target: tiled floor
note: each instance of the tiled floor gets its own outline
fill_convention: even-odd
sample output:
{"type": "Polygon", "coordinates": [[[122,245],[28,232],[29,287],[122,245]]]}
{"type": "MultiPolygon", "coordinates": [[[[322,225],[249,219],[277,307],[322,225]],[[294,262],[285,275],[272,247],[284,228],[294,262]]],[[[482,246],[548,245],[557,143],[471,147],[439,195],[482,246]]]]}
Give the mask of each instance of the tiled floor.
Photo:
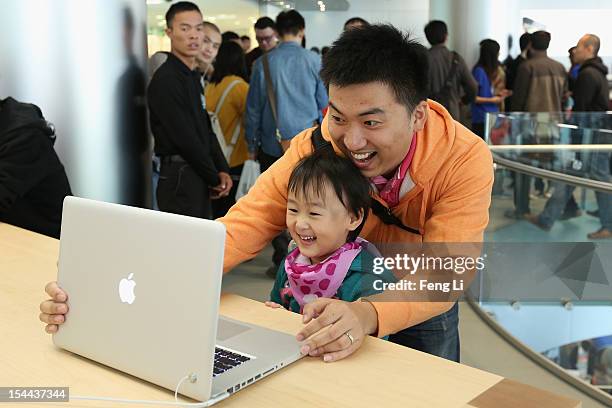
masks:
{"type": "MultiPolygon", "coordinates": [[[[585,209],[582,216],[564,221],[557,221],[549,232],[544,231],[524,220],[514,220],[504,217],[504,211],[513,209],[513,202],[511,194],[503,196],[493,196],[490,212],[490,222],[485,234],[485,242],[575,242],[588,241],[587,234],[596,231],[601,227],[599,219],[586,214],[585,209]]],[[[588,192],[585,196],[585,202],[581,204],[581,191],[577,190],[575,196],[578,200],[580,205],[587,209],[594,210],[597,206],[593,192],[588,192]]],[[[539,214],[546,204],[546,198],[532,198],[530,206],[533,214],[539,214]]]]}

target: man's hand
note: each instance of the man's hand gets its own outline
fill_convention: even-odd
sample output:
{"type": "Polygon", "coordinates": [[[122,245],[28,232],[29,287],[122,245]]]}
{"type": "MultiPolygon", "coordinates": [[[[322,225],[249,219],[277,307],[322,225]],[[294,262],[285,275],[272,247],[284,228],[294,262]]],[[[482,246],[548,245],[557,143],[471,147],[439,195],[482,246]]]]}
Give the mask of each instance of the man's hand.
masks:
{"type": "Polygon", "coordinates": [[[47,284],[45,288],[46,294],[52,298],[44,301],[40,304],[40,313],[39,318],[42,322],[47,324],[45,328],[47,333],[55,333],[58,331],[59,325],[65,321],[65,315],[68,311],[68,306],[66,303],[67,299],[67,295],[64,291],[60,289],[55,281],[47,284]]]}
{"type": "Polygon", "coordinates": [[[257,159],[257,152],[248,152],[248,157],[247,155],[248,160],[251,160],[256,161],[257,159]]]}
{"type": "Polygon", "coordinates": [[[313,356],[323,356],[324,361],[329,362],[343,359],[358,350],[361,346],[366,336],[376,332],[378,324],[377,312],[371,303],[363,301],[348,302],[332,299],[322,298],[304,306],[303,313],[303,323],[310,323],[296,335],[298,341],[306,340],[301,349],[301,353],[313,356]],[[322,333],[316,333],[326,327],[322,333]]]}
{"type": "Polygon", "coordinates": [[[217,186],[211,189],[217,193],[213,195],[212,194],[211,199],[216,199],[228,196],[233,184],[232,180],[229,174],[221,171],[218,175],[221,183],[217,186]]]}

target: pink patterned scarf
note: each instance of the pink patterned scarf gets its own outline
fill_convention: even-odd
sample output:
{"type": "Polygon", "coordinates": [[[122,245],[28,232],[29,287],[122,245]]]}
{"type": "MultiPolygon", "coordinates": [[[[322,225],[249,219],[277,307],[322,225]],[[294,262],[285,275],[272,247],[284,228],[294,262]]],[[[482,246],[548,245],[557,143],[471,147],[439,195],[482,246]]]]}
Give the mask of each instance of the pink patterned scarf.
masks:
{"type": "Polygon", "coordinates": [[[398,204],[400,199],[399,195],[401,187],[409,168],[416,149],[416,132],[412,138],[411,144],[408,153],[398,168],[395,174],[390,180],[381,175],[371,178],[371,182],[376,186],[380,196],[390,207],[394,207],[398,204]]]}
{"type": "Polygon", "coordinates": [[[311,264],[309,259],[300,253],[299,248],[295,248],[287,257],[285,261],[285,267],[292,295],[301,307],[319,298],[332,298],[336,293],[344,280],[353,261],[363,248],[368,249],[369,243],[361,238],[357,238],[354,242],[348,242],[343,245],[332,254],[320,263],[315,264],[311,264]]]}

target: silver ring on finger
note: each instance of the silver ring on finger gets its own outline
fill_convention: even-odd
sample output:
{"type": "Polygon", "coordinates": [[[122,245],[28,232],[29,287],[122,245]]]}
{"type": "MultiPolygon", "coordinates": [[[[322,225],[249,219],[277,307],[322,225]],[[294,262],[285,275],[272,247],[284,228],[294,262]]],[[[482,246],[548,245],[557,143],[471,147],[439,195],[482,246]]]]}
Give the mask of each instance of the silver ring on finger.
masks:
{"type": "Polygon", "coordinates": [[[355,340],[353,336],[348,332],[346,332],[345,334],[349,339],[352,347],[353,343],[354,345],[355,340]]]}

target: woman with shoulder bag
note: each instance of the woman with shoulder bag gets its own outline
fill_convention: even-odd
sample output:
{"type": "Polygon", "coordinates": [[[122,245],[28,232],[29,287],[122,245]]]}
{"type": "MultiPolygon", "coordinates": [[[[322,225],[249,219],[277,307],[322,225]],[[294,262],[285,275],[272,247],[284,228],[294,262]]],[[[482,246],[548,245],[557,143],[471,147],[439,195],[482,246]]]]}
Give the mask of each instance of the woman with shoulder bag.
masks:
{"type": "Polygon", "coordinates": [[[246,80],[247,72],[244,53],[240,45],[234,42],[225,42],[220,46],[214,65],[214,72],[205,91],[206,108],[210,115],[217,138],[230,166],[230,172],[233,182],[233,187],[228,196],[213,201],[213,217],[218,218],[224,216],[235,201],[235,196],[243,166],[248,154],[247,145],[244,135],[244,118],[246,110],[246,100],[249,86],[246,80]]]}

